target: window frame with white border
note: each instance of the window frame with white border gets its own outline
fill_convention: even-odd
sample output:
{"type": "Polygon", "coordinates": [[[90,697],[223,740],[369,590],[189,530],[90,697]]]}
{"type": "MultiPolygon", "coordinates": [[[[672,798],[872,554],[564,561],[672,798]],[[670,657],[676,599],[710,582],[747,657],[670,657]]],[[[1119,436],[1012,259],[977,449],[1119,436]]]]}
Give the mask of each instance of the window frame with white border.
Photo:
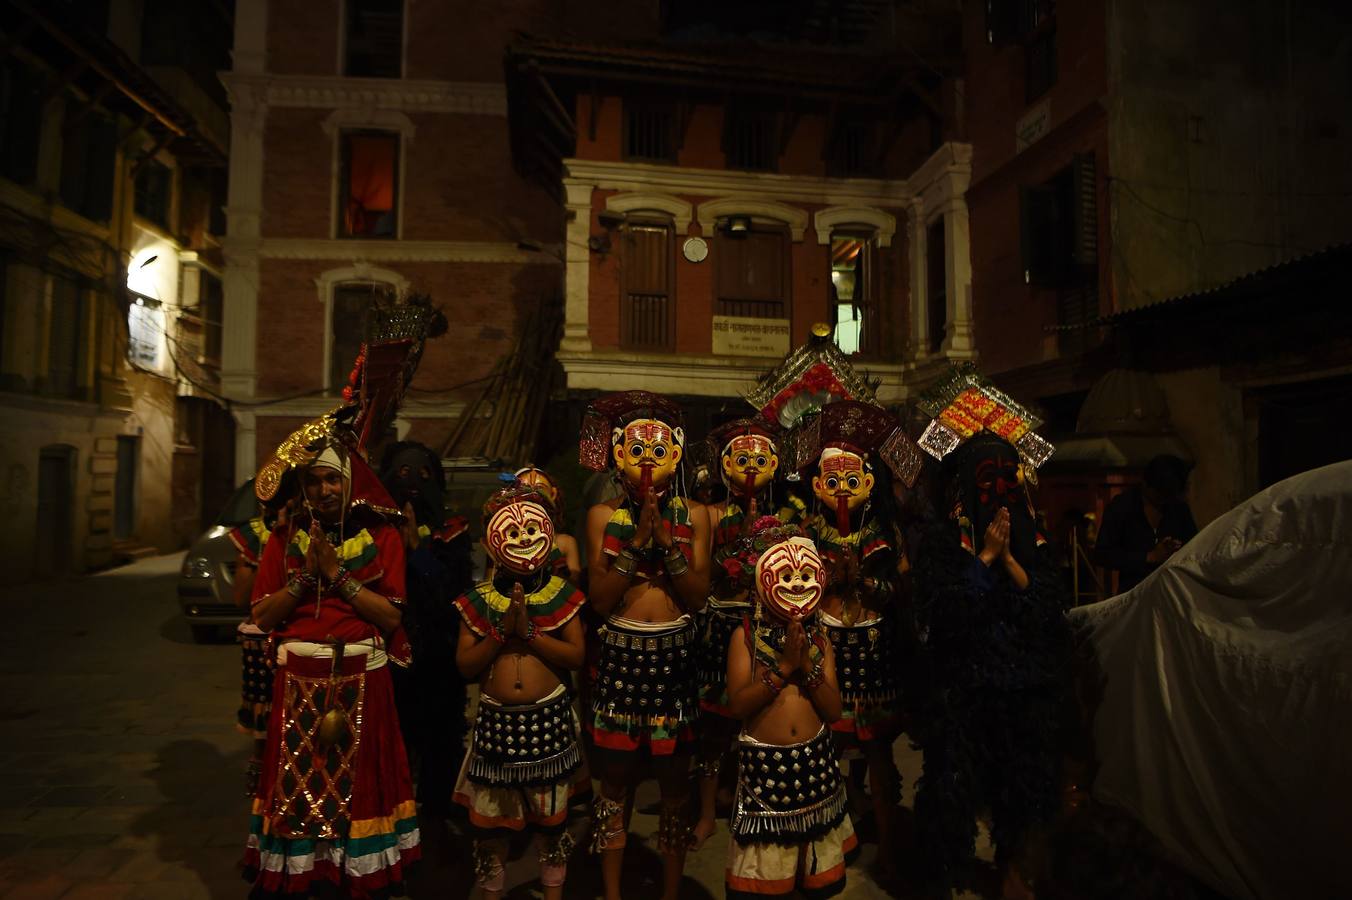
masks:
{"type": "Polygon", "coordinates": [[[314,279],[319,300],[323,307],[324,335],[320,384],[326,394],[337,394],[343,386],[330,384],[333,362],[333,349],[334,329],[333,320],[335,291],[340,286],[355,285],[377,285],[390,288],[396,298],[402,298],[408,293],[410,282],[407,277],[395,271],[358,263],[352,266],[326,270],[314,279]]]}

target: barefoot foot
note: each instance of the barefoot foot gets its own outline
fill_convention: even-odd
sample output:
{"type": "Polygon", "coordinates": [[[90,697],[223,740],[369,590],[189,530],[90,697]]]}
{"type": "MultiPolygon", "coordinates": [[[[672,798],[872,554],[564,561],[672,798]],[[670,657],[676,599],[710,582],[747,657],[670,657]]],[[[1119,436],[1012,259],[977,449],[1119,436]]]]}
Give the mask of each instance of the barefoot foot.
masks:
{"type": "Polygon", "coordinates": [[[692,836],[691,851],[699,851],[703,846],[709,837],[713,835],[716,830],[716,822],[714,818],[703,819],[702,817],[692,828],[692,836]]]}

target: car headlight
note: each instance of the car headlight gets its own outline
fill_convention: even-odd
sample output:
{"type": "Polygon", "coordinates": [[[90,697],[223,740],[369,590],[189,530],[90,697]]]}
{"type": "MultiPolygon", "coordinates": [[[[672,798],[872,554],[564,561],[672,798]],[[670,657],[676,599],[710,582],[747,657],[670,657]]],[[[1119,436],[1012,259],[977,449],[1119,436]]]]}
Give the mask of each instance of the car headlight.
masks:
{"type": "Polygon", "coordinates": [[[210,561],[205,557],[190,557],[185,558],[181,571],[182,578],[212,578],[210,561]]]}

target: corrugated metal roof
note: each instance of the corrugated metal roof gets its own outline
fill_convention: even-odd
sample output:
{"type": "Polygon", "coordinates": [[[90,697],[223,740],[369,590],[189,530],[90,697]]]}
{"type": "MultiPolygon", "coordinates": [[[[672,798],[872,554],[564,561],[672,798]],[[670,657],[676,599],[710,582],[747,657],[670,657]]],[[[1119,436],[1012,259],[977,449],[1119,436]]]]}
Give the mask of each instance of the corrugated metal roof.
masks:
{"type": "Polygon", "coordinates": [[[1124,325],[1153,319],[1159,316],[1181,314],[1201,307],[1267,297],[1294,282],[1301,282],[1304,288],[1339,285],[1345,292],[1352,283],[1352,242],[1336,244],[1262,268],[1209,288],[1169,297],[1126,309],[1081,324],[1050,326],[1045,331],[1055,332],[1124,325]]]}

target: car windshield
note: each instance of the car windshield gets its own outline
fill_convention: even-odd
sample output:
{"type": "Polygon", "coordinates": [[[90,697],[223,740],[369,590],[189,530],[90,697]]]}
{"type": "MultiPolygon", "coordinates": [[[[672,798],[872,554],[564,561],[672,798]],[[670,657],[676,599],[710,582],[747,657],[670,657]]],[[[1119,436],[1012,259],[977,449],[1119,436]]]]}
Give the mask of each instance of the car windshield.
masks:
{"type": "Polygon", "coordinates": [[[233,527],[247,522],[259,513],[259,505],[253,490],[253,480],[250,479],[237,488],[216,519],[216,524],[222,526],[233,527]]]}

